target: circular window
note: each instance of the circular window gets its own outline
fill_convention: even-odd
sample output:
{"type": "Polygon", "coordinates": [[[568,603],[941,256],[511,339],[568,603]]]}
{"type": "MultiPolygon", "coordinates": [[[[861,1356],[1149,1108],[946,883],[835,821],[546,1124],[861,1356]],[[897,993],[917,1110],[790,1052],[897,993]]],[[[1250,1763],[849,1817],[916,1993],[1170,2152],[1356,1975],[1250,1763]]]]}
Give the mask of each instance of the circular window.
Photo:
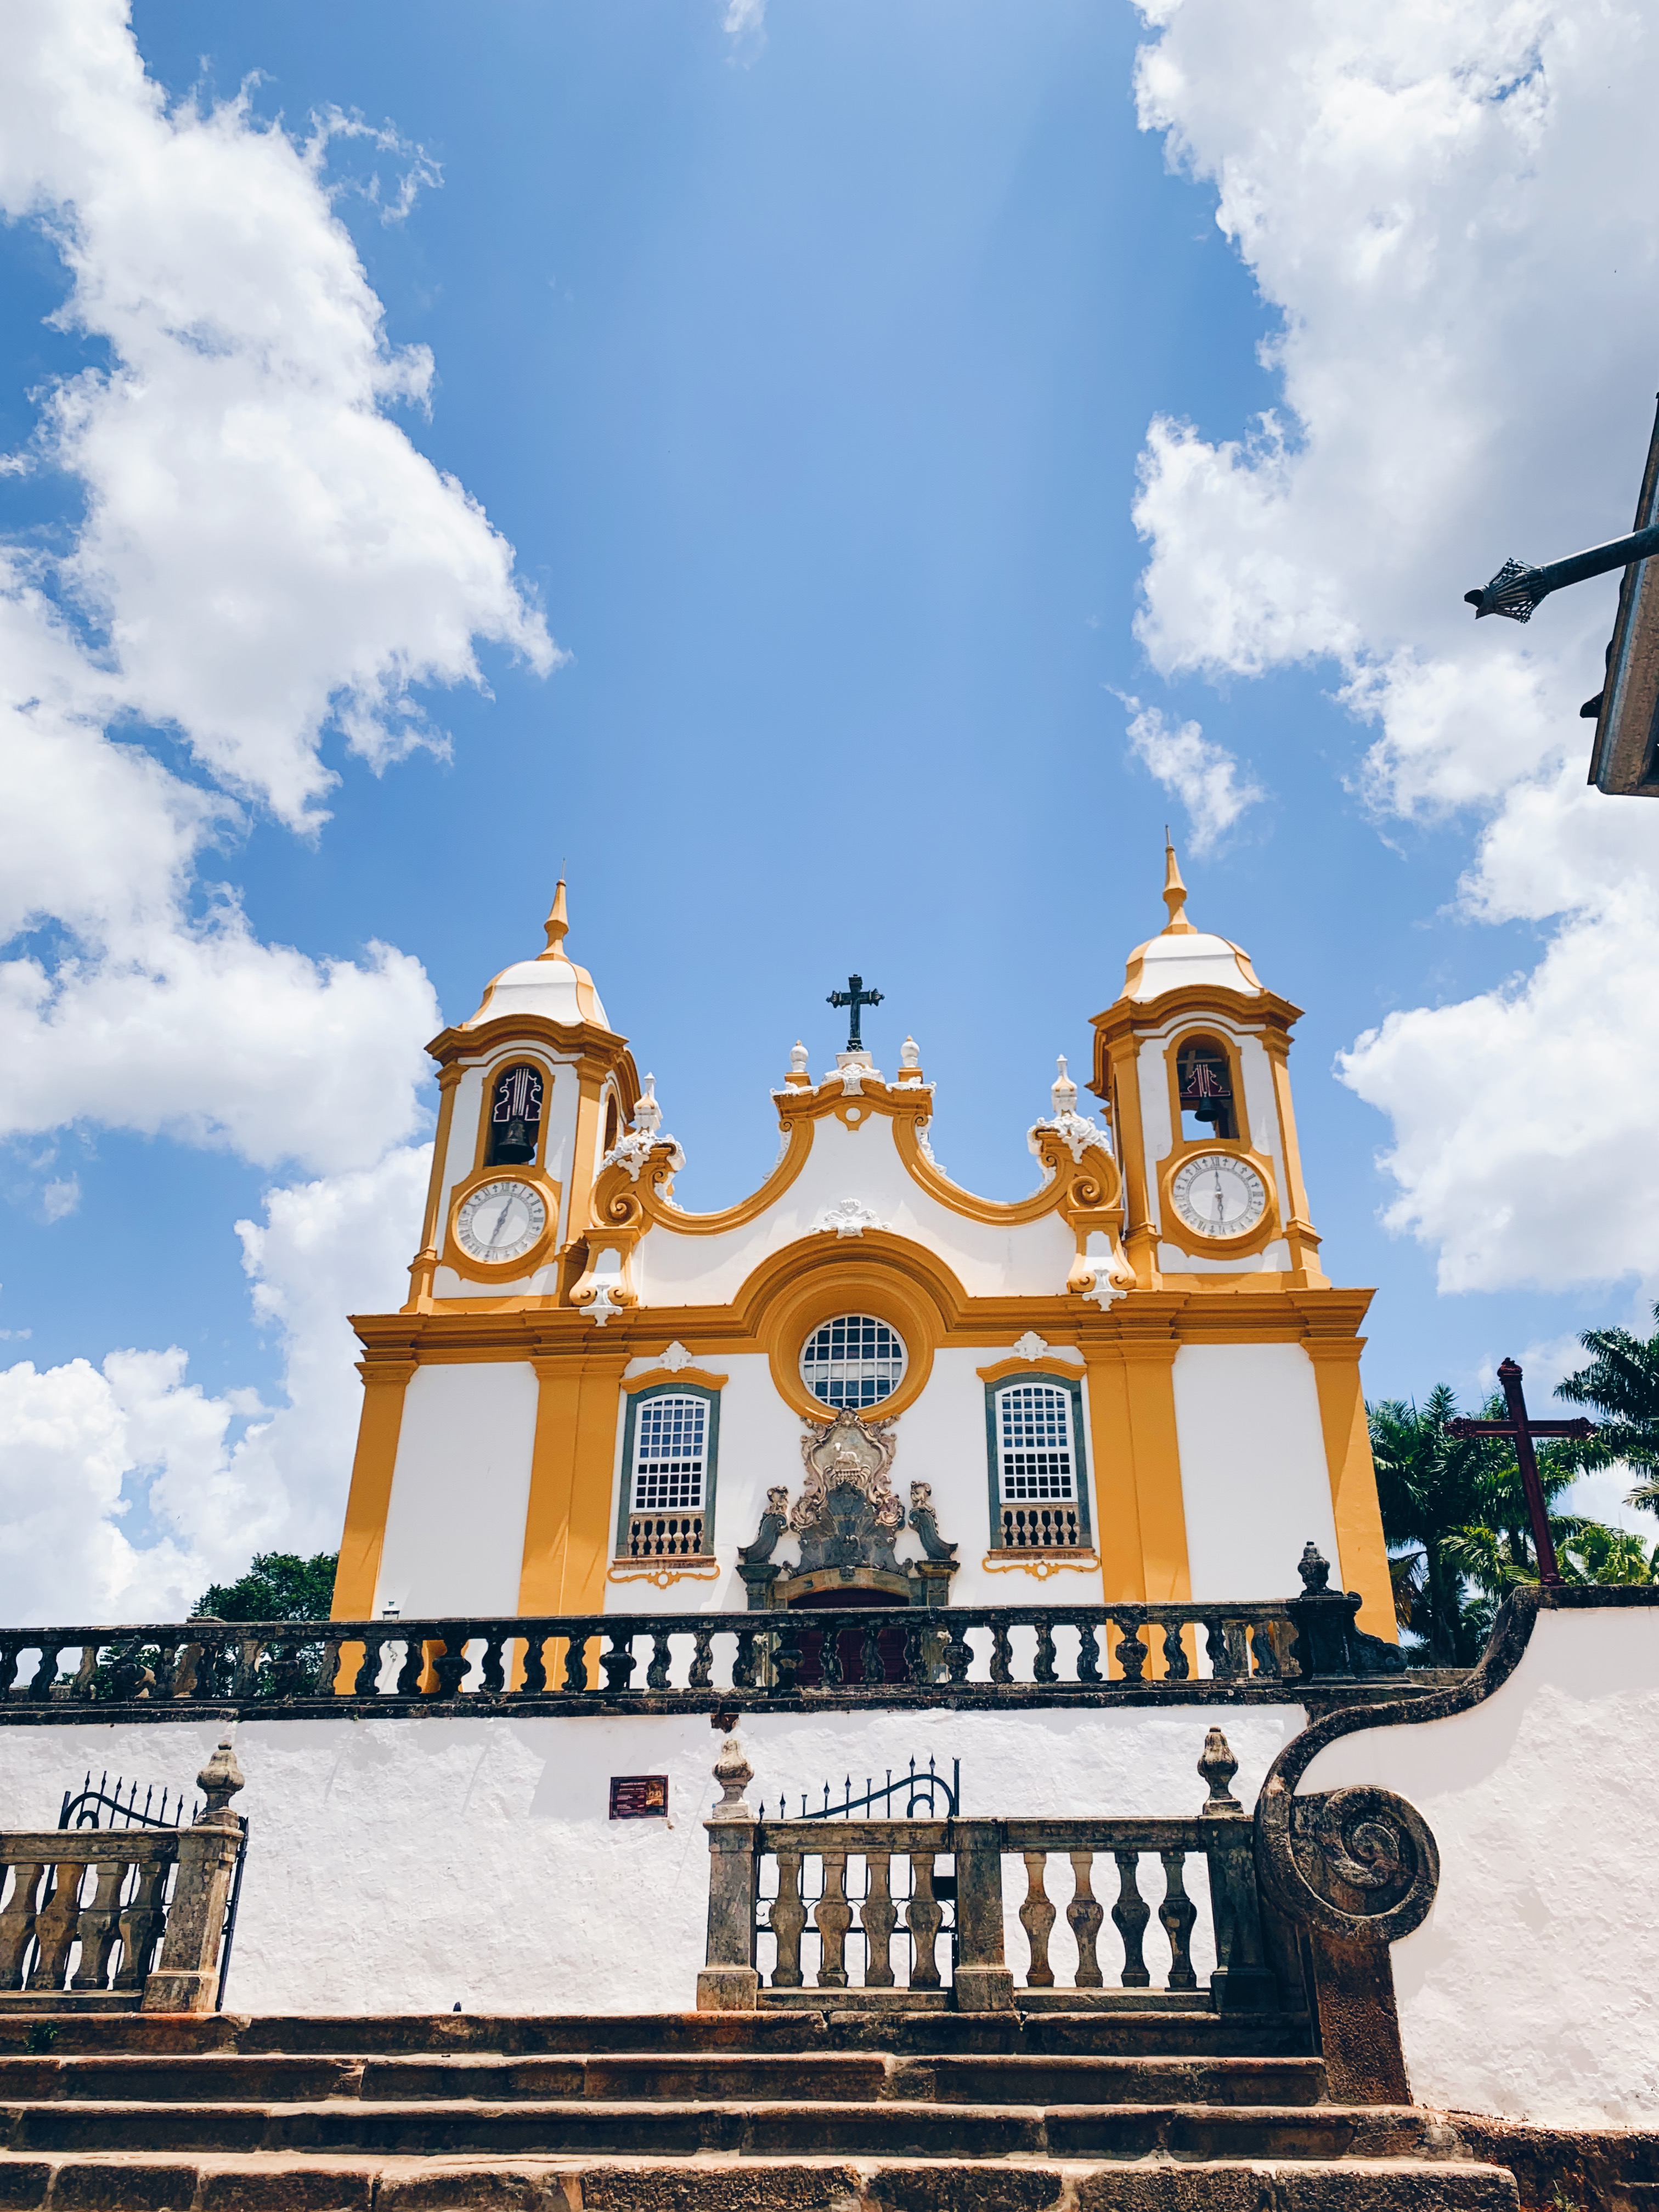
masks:
{"type": "Polygon", "coordinates": [[[821,1325],[808,1339],[800,1356],[800,1374],[809,1391],[824,1404],[836,1409],[868,1407],[891,1395],[903,1377],[906,1364],[905,1345],[896,1333],[884,1322],[867,1315],[839,1316],[821,1325]]]}

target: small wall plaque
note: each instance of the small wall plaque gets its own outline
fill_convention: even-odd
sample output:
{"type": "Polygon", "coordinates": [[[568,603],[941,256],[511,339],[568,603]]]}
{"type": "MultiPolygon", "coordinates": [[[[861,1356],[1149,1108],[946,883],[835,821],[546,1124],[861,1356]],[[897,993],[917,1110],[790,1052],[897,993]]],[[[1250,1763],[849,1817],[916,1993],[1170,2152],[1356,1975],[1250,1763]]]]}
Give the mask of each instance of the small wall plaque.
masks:
{"type": "Polygon", "coordinates": [[[610,1818],[613,1820],[667,1817],[668,1777],[656,1774],[612,1778],[610,1785],[610,1818]]]}

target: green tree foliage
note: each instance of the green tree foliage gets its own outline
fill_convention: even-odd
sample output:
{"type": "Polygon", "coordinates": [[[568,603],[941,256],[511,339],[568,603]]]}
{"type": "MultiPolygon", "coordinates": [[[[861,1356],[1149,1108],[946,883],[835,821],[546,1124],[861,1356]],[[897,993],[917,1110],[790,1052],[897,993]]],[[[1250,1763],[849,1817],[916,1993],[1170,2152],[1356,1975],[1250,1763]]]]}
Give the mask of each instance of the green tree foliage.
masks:
{"type": "MultiPolygon", "coordinates": [[[[1368,1408],[1397,1620],[1412,1640],[1407,1653],[1414,1664],[1465,1667],[1477,1661],[1502,1598],[1518,1583],[1536,1582],[1539,1573],[1514,1447],[1504,1438],[1453,1438],[1444,1425],[1460,1410],[1449,1386],[1436,1386],[1422,1406],[1402,1401],[1382,1401],[1368,1408]]],[[[1652,1582],[1659,1548],[1597,1521],[1550,1510],[1549,1524],[1564,1581],[1578,1583],[1652,1582]]],[[[1551,1506],[1582,1469],[1585,1446],[1575,1443],[1540,1448],[1540,1479],[1551,1506]]],[[[1502,1397],[1492,1397],[1480,1411],[1484,1419],[1506,1419],[1502,1397]]]]}
{"type": "MultiPolygon", "coordinates": [[[[1620,1328],[1591,1330],[1580,1336],[1581,1345],[1594,1356],[1589,1364],[1559,1385],[1557,1396],[1589,1409],[1601,1425],[1597,1437],[1571,1448],[1577,1467],[1586,1469],[1625,1465],[1639,1477],[1626,1501],[1659,1512],[1659,1327],[1645,1338],[1620,1328]]],[[[1655,1304],[1654,1318],[1659,1323],[1659,1304],[1655,1304]]]]}
{"type": "Polygon", "coordinates": [[[248,1571],[233,1583],[210,1585],[193,1609],[194,1616],[210,1616],[229,1621],[322,1620],[330,1618],[338,1553],[324,1552],[307,1559],[293,1554],[269,1553],[253,1555],[248,1571]]]}

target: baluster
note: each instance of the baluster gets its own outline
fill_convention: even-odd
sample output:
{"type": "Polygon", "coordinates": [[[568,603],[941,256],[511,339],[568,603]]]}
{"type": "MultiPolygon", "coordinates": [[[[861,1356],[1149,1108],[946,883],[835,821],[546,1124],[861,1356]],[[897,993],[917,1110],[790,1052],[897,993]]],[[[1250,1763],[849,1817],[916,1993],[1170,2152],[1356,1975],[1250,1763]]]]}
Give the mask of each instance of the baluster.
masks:
{"type": "Polygon", "coordinates": [[[823,1635],[820,1658],[821,1681],[825,1687],[837,1688],[844,1683],[844,1671],[841,1651],[841,1627],[837,1626],[825,1629],[823,1635]]]}
{"type": "Polygon", "coordinates": [[[867,1621],[864,1627],[860,1659],[860,1669],[863,1684],[866,1687],[883,1684],[885,1680],[885,1662],[880,1648],[881,1627],[878,1621],[867,1621]]]}
{"type": "Polygon", "coordinates": [[[853,1916],[844,1892],[848,1851],[826,1846],[821,1852],[823,1882],[823,1892],[813,1911],[813,1920],[820,1938],[820,1960],[816,1979],[818,1987],[846,1987],[845,1942],[853,1916]]]}
{"type": "MultiPolygon", "coordinates": [[[[232,1695],[239,1700],[251,1699],[257,1694],[259,1661],[265,1646],[263,1639],[251,1638],[239,1641],[233,1648],[240,1653],[232,1695]]],[[[420,1647],[417,1644],[410,1647],[415,1656],[416,1690],[422,1665],[420,1647]]]]}
{"type": "Polygon", "coordinates": [[[1159,1852],[1165,1874],[1167,1888],[1158,1914],[1170,1945],[1171,1962],[1167,1987],[1170,1990],[1195,1990],[1198,1983],[1191,1962],[1190,1941],[1197,1909],[1185,1893],[1183,1881],[1185,1851],[1178,1848],[1159,1852]]]}
{"type": "Polygon", "coordinates": [[[395,1683],[395,1693],[403,1697],[418,1696],[424,1662],[423,1645],[418,1638],[409,1637],[403,1639],[404,1657],[395,1683]]]}
{"type": "Polygon", "coordinates": [[[1238,1673],[1226,1625],[1218,1616],[1209,1616],[1204,1620],[1206,1649],[1212,1679],[1219,1680],[1231,1679],[1238,1673]]]}
{"type": "Polygon", "coordinates": [[[106,1984],[109,1961],[118,1938],[121,1891],[130,1866],[127,1861],[115,1860],[98,1863],[96,1886],[93,1900],[81,1913],[82,1955],[70,1987],[75,1990],[102,1990],[106,1984]]]}
{"type": "Polygon", "coordinates": [[[443,1652],[433,1659],[433,1670],[436,1682],[436,1693],[443,1698],[453,1698],[460,1693],[461,1681],[468,1668],[467,1638],[465,1635],[453,1635],[446,1638],[443,1652]]]}
{"type": "Polygon", "coordinates": [[[1078,1678],[1080,1683],[1097,1684],[1101,1680],[1097,1625],[1092,1620],[1079,1624],[1079,1643],[1078,1662],[1078,1678]]]}
{"type": "Polygon", "coordinates": [[[586,1651],[587,1638],[580,1633],[574,1633],[568,1638],[564,1662],[562,1688],[566,1692],[579,1693],[586,1692],[590,1687],[586,1651]]]}
{"type": "Polygon", "coordinates": [[[0,1917],[0,1989],[16,1990],[22,1986],[21,1966],[35,1928],[38,1894],[46,1869],[45,1862],[19,1862],[13,1864],[14,1886],[0,1917]]]}
{"type": "Polygon", "coordinates": [[[341,1681],[343,1694],[349,1698],[372,1698],[377,1695],[381,1662],[386,1640],[383,1636],[370,1634],[362,1641],[360,1657],[354,1670],[348,1675],[342,1674],[341,1681]]]}
{"type": "Polygon", "coordinates": [[[990,1678],[993,1682],[1006,1685],[1012,1682],[1012,1650],[1007,1622],[999,1615],[993,1622],[993,1646],[990,1666],[990,1678]]]}
{"type": "Polygon", "coordinates": [[[45,1701],[49,1698],[58,1673],[58,1647],[39,1645],[40,1657],[36,1671],[28,1686],[27,1695],[33,1700],[45,1701]]]}
{"type": "Polygon", "coordinates": [[[1103,1985],[1103,1975],[1097,1959],[1097,1944],[1105,1910],[1093,1894],[1091,1886],[1092,1851],[1085,1849],[1069,1853],[1074,1880],[1074,1894],[1066,1909],[1066,1916],[1079,1954],[1074,1985],[1079,1988],[1097,1988],[1103,1985]]]}
{"type": "Polygon", "coordinates": [[[13,1692],[21,1651],[25,1647],[24,1641],[20,1636],[0,1637],[0,1697],[9,1697],[13,1692]]]}
{"type": "Polygon", "coordinates": [[[1190,1668],[1183,1640],[1183,1625],[1177,1620],[1165,1620],[1163,1625],[1163,1654],[1164,1661],[1165,1679],[1170,1680],[1184,1680],[1189,1678],[1190,1668]]]}
{"type": "Polygon", "coordinates": [[[1273,1624],[1258,1619],[1249,1624],[1251,1649],[1254,1654],[1255,1675],[1277,1679],[1282,1673],[1278,1650],[1273,1638],[1273,1624]]]}
{"type": "Polygon", "coordinates": [[[1150,1910],[1139,1893],[1137,1882],[1138,1853],[1133,1850],[1118,1850],[1114,1854],[1120,1874],[1120,1894],[1111,1914],[1121,1938],[1124,1950],[1124,1967],[1120,1979],[1124,1987],[1149,1987],[1152,1978],[1144,1961],[1143,1936],[1151,1916],[1150,1910]]]}
{"type": "Polygon", "coordinates": [[[737,1649],[732,1668],[732,1684],[735,1688],[748,1690],[756,1687],[757,1670],[757,1631],[745,1626],[737,1632],[737,1649]]]}
{"type": "Polygon", "coordinates": [[[1115,1618],[1122,1635],[1113,1649],[1126,1681],[1138,1682],[1141,1680],[1147,1652],[1139,1632],[1145,1617],[1138,1613],[1127,1613],[1115,1618]]]}
{"type": "Polygon", "coordinates": [[[478,1686],[482,1693],[498,1695],[504,1691],[506,1674],[506,1656],[511,1640],[501,1632],[495,1632],[485,1638],[478,1686]]]}
{"type": "Polygon", "coordinates": [[[959,1684],[966,1680],[972,1662],[973,1653],[964,1629],[957,1617],[947,1612],[946,1620],[949,1639],[945,1653],[945,1669],[951,1683],[959,1684]]]}
{"type": "Polygon", "coordinates": [[[895,1976],[890,1959],[890,1947],[898,1917],[890,1895],[890,1852],[873,1848],[865,1853],[866,1893],[860,1911],[860,1924],[866,1939],[866,1987],[893,1987],[895,1976]]]}
{"type": "Polygon", "coordinates": [[[1052,1684],[1058,1680],[1055,1650],[1051,1623],[1045,1618],[1039,1625],[1036,1634],[1033,1674],[1035,1681],[1043,1684],[1052,1684]]]}
{"type": "Polygon", "coordinates": [[[803,1982],[800,1963],[801,1940],[806,1917],[801,1897],[801,1846],[781,1843],[777,1845],[778,1889],[770,1911],[770,1925],[776,1940],[776,1957],[771,1985],[777,1988],[799,1988],[803,1982]]]}
{"type": "Polygon", "coordinates": [[[1049,1938],[1056,1916],[1054,1905],[1047,1895],[1044,1881],[1047,1854],[1045,1850],[1027,1850],[1023,1854],[1028,1878],[1028,1892],[1018,1914],[1027,1937],[1030,1960],[1025,1982],[1031,1987],[1052,1987],[1055,1978],[1048,1957],[1049,1938]]]}
{"type": "MultiPolygon", "coordinates": [[[[307,1688],[307,1694],[315,1696],[331,1695],[338,1668],[343,1639],[336,1635],[324,1638],[318,1660],[307,1688]]],[[[179,1694],[175,1687],[173,1695],[179,1694]]],[[[191,1670],[193,1680],[193,1662],[191,1670]]]]}
{"type": "Polygon", "coordinates": [[[669,1633],[665,1628],[654,1628],[653,1632],[653,1650],[647,1673],[647,1686],[654,1691],[666,1689],[670,1685],[672,1656],[669,1633]]]}
{"type": "Polygon", "coordinates": [[[606,1632],[607,1649],[601,1654],[600,1663],[605,1674],[605,1686],[607,1693],[615,1695],[629,1691],[636,1663],[633,1652],[631,1632],[613,1628],[606,1632]]]}
{"type": "Polygon", "coordinates": [[[711,1622],[700,1621],[694,1632],[694,1655],[689,1678],[689,1686],[693,1689],[708,1689],[712,1685],[712,1638],[714,1628],[711,1622]]]}
{"type": "Polygon", "coordinates": [[[520,1689],[522,1694],[532,1695],[544,1693],[547,1686],[545,1648],[548,1639],[544,1632],[538,1631],[526,1638],[523,1661],[520,1689]]]}
{"type": "Polygon", "coordinates": [[[112,1985],[118,1990],[142,1989],[163,1932],[167,1909],[166,1886],[174,1862],[171,1852],[139,1863],[138,1878],[132,1898],[119,1919],[123,1960],[112,1985]]]}
{"type": "Polygon", "coordinates": [[[933,1894],[934,1854],[931,1852],[910,1852],[911,1893],[905,1910],[905,1919],[913,1941],[913,1955],[908,1985],[912,1988],[939,1988],[941,1978],[935,1955],[937,1940],[943,1923],[943,1912],[933,1894]]]}
{"type": "Polygon", "coordinates": [[[26,1986],[29,1989],[63,1989],[66,1979],[69,1954],[78,1933],[80,1891],[86,1869],[85,1862],[60,1863],[55,1869],[55,1885],[51,1899],[39,1914],[34,1927],[40,1951],[26,1986]]]}

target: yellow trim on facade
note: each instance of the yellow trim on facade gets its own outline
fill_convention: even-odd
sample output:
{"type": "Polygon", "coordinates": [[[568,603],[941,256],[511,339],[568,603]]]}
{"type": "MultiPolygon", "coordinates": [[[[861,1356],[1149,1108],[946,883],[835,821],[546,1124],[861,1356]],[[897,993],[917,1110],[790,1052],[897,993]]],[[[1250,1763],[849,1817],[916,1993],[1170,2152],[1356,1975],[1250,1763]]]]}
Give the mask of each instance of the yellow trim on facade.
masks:
{"type": "Polygon", "coordinates": [[[1389,1641],[1398,1641],[1392,1587],[1359,1368],[1364,1340],[1352,1331],[1340,1333],[1316,1316],[1303,1342],[1314,1367],[1337,1536],[1339,1578],[1342,1588],[1359,1592],[1363,1603],[1358,1617],[1359,1626],[1389,1641]]]}
{"type": "Polygon", "coordinates": [[[406,1391],[419,1363],[407,1328],[403,1344],[392,1340],[368,1349],[358,1369],[364,1384],[364,1396],[337,1564],[331,1618],[362,1620],[373,1617],[406,1391]]]}
{"type": "Polygon", "coordinates": [[[1077,1570],[1096,1574],[1101,1568],[1100,1555],[1093,1549],[1081,1549],[1044,1552],[994,1551],[986,1553],[981,1563],[984,1571],[994,1573],[1024,1572],[1042,1582],[1061,1570],[1077,1570]]]}
{"type": "Polygon", "coordinates": [[[630,1356],[621,1346],[605,1346],[559,1355],[544,1349],[533,1358],[538,1391],[518,1607],[524,1615],[596,1613],[602,1608],[604,1583],[611,1554],[611,1511],[623,1371],[630,1356]]]}
{"type": "Polygon", "coordinates": [[[1030,1359],[1016,1355],[975,1370],[978,1378],[983,1383],[994,1385],[1011,1377],[1031,1374],[1043,1374],[1074,1382],[1081,1381],[1087,1370],[1082,1364],[1060,1358],[1051,1347],[1049,1352],[1030,1359]]]}
{"type": "Polygon", "coordinates": [[[440,1105],[422,1226],[421,1246],[410,1268],[410,1295],[404,1311],[429,1312],[432,1309],[432,1286],[438,1262],[437,1229],[452,1129],[456,1093],[465,1072],[459,1065],[452,1065],[439,1071],[440,1105]]]}

